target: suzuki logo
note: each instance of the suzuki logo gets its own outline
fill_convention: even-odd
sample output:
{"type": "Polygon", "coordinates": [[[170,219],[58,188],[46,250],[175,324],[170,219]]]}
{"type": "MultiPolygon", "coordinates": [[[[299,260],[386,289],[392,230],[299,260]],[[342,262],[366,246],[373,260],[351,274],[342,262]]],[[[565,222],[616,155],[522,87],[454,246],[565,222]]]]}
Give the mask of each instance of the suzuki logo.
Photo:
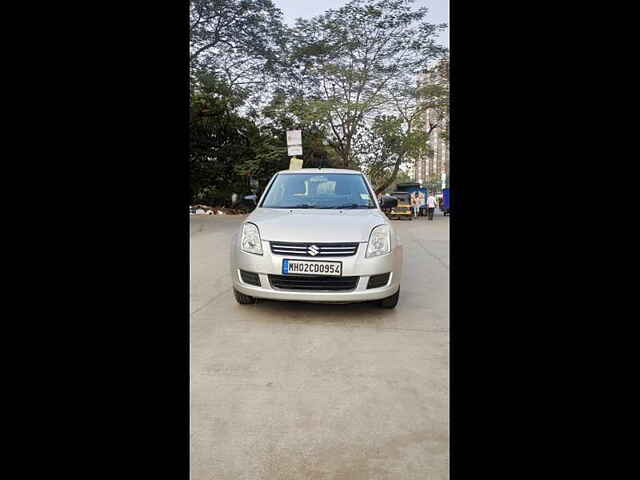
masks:
{"type": "Polygon", "coordinates": [[[319,252],[320,251],[318,247],[316,245],[312,245],[308,247],[308,253],[312,256],[316,256],[319,252]]]}

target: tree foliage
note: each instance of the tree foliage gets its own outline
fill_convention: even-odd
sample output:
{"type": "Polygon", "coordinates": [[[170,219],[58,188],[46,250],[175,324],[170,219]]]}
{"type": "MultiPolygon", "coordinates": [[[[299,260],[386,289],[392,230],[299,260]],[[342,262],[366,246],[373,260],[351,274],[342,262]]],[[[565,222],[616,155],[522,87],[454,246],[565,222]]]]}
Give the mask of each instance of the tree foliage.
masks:
{"type": "Polygon", "coordinates": [[[445,50],[433,41],[443,25],[434,25],[425,21],[427,8],[411,9],[413,0],[353,0],[342,8],[328,11],[310,20],[299,20],[292,39],[291,62],[298,67],[294,84],[298,94],[306,99],[307,115],[318,119],[323,123],[329,143],[341,160],[344,167],[359,166],[353,149],[355,137],[369,121],[393,108],[399,94],[416,73],[424,69],[435,59],[443,55],[445,50]]]}
{"type": "Polygon", "coordinates": [[[279,142],[257,124],[257,106],[268,85],[273,82],[280,68],[285,28],[282,23],[280,10],[275,7],[271,0],[192,0],[190,8],[190,66],[191,88],[190,157],[191,195],[192,201],[227,203],[232,193],[247,191],[250,176],[259,179],[271,174],[274,168],[286,168],[287,162],[286,152],[279,142]]]}
{"type": "Polygon", "coordinates": [[[235,163],[249,153],[248,139],[252,126],[250,122],[238,115],[235,111],[241,100],[233,95],[229,89],[222,83],[211,80],[192,96],[190,131],[190,180],[192,201],[209,202],[215,199],[217,204],[227,196],[225,190],[233,191],[239,187],[239,180],[233,169],[235,163]]]}
{"type": "Polygon", "coordinates": [[[246,94],[259,94],[266,85],[273,81],[281,68],[286,29],[282,22],[282,12],[269,0],[192,0],[190,8],[190,44],[192,80],[197,81],[201,75],[215,75],[226,83],[229,87],[242,90],[246,94]]]}
{"type": "Polygon", "coordinates": [[[438,127],[445,136],[448,119],[448,69],[442,68],[428,77],[428,81],[416,84],[417,73],[424,72],[447,52],[434,42],[437,34],[444,26],[426,23],[426,8],[412,9],[413,0],[353,0],[342,8],[328,11],[310,20],[299,20],[293,30],[283,25],[281,11],[269,0],[192,0],[190,10],[191,91],[190,156],[192,202],[227,204],[232,192],[245,193],[249,188],[249,178],[258,179],[262,188],[276,171],[288,168],[289,162],[286,147],[286,130],[302,129],[304,165],[361,169],[369,175],[378,192],[390,187],[404,165],[427,152],[429,132],[438,127]]]}
{"type": "Polygon", "coordinates": [[[427,116],[427,112],[445,112],[448,104],[448,92],[437,85],[423,83],[416,87],[404,86],[389,94],[392,102],[391,114],[376,117],[370,128],[365,129],[365,136],[359,135],[356,149],[363,159],[362,166],[374,183],[377,193],[385,191],[395,179],[401,167],[422,157],[429,153],[428,141],[432,131],[442,125],[443,120],[440,113],[427,116]]]}

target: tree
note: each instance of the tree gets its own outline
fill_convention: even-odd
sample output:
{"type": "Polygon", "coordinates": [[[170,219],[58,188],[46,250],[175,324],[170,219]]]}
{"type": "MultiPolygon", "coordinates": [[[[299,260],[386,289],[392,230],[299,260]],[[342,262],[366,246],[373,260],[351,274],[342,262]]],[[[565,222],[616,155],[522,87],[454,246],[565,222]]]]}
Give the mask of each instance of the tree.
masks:
{"type": "Polygon", "coordinates": [[[191,200],[203,203],[228,204],[232,193],[240,193],[249,191],[249,177],[257,178],[263,186],[274,171],[287,168],[288,162],[285,149],[269,130],[258,126],[252,118],[240,115],[237,110],[244,100],[227,85],[212,75],[192,96],[190,131],[190,170],[191,200]]]}
{"type": "Polygon", "coordinates": [[[286,38],[286,29],[282,23],[282,12],[269,0],[192,0],[190,8],[190,62],[192,81],[197,83],[201,75],[214,75],[225,81],[229,87],[245,91],[245,95],[260,93],[271,80],[281,66],[283,43],[286,38]]]}
{"type": "Polygon", "coordinates": [[[223,84],[212,82],[192,97],[190,132],[190,152],[189,156],[190,170],[191,201],[207,202],[224,201],[225,194],[223,187],[233,188],[237,180],[233,174],[233,165],[245,149],[244,134],[248,126],[247,121],[234,112],[235,105],[239,102],[223,84]]]}
{"type": "Polygon", "coordinates": [[[354,142],[358,132],[377,116],[382,115],[396,102],[400,87],[413,83],[409,79],[445,53],[446,49],[433,43],[436,35],[446,25],[434,25],[424,21],[427,8],[411,9],[412,0],[354,0],[338,10],[330,10],[310,20],[298,20],[293,38],[292,63],[300,67],[292,73],[295,80],[292,84],[297,96],[304,98],[307,115],[321,120],[329,143],[340,159],[344,168],[359,165],[354,153],[354,142]],[[388,94],[395,91],[395,98],[388,94]]]}
{"type": "Polygon", "coordinates": [[[368,129],[368,135],[357,137],[357,151],[364,156],[363,165],[373,180],[377,193],[386,190],[394,181],[401,167],[433,152],[429,145],[429,140],[435,129],[440,129],[441,135],[446,135],[448,123],[449,90],[448,85],[448,65],[445,59],[421,75],[416,87],[397,86],[387,93],[393,104],[390,110],[392,114],[376,118],[372,129],[368,129]]]}
{"type": "Polygon", "coordinates": [[[440,108],[443,88],[414,86],[416,76],[447,51],[434,43],[435,34],[444,26],[425,23],[426,9],[411,9],[413,0],[354,0],[339,10],[330,10],[311,20],[299,20],[295,31],[290,31],[282,24],[281,13],[270,0],[193,0],[191,6],[191,150],[190,154],[192,199],[226,202],[232,192],[241,193],[248,185],[250,177],[257,178],[263,186],[275,171],[288,168],[289,160],[286,150],[286,130],[302,129],[305,166],[361,168],[370,175],[378,192],[389,187],[405,164],[428,149],[426,139],[431,127],[423,114],[425,108],[440,108]]]}
{"type": "Polygon", "coordinates": [[[355,148],[361,159],[361,167],[373,183],[376,193],[380,193],[386,190],[394,181],[400,171],[400,167],[408,161],[410,157],[419,155],[426,150],[426,134],[412,124],[405,125],[402,118],[392,115],[390,116],[380,116],[375,119],[371,127],[367,127],[365,136],[358,136],[355,148]]]}
{"type": "Polygon", "coordinates": [[[228,203],[232,192],[240,193],[247,190],[250,176],[262,180],[274,170],[285,168],[288,163],[286,152],[269,131],[264,130],[258,123],[257,105],[261,96],[282,67],[282,51],[286,28],[282,24],[282,14],[270,0],[192,0],[190,7],[190,70],[191,84],[190,167],[191,200],[212,203],[228,203]]]}
{"type": "Polygon", "coordinates": [[[402,166],[429,153],[428,139],[434,129],[441,125],[441,120],[435,116],[427,118],[426,111],[446,109],[448,102],[448,90],[429,84],[421,84],[416,87],[398,87],[387,94],[393,103],[392,115],[377,116],[372,127],[368,128],[365,136],[358,136],[356,151],[361,155],[363,166],[374,182],[377,194],[384,191],[393,183],[402,166]]]}

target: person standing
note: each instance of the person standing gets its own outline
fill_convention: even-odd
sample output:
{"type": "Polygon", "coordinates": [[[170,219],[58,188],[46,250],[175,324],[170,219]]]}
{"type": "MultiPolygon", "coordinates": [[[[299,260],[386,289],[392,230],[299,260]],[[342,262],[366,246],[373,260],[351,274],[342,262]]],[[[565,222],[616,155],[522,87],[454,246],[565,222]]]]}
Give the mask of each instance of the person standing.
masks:
{"type": "Polygon", "coordinates": [[[420,216],[420,214],[424,216],[425,211],[424,213],[423,207],[425,207],[426,203],[425,194],[421,191],[418,195],[418,199],[419,211],[418,209],[419,214],[420,216]]]}
{"type": "Polygon", "coordinates": [[[427,202],[428,220],[433,220],[434,211],[436,206],[436,200],[432,193],[429,193],[429,195],[427,199],[427,202]]]}
{"type": "Polygon", "coordinates": [[[413,214],[414,218],[418,218],[417,217],[419,206],[419,202],[416,191],[411,194],[411,203],[413,210],[413,214]]]}

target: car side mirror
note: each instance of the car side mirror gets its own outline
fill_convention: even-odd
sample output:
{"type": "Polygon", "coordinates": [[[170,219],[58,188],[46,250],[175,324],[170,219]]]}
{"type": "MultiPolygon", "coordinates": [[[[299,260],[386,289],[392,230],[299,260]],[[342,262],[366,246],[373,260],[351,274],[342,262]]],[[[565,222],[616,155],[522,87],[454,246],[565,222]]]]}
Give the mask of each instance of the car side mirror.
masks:
{"type": "Polygon", "coordinates": [[[397,207],[398,201],[396,198],[392,197],[383,197],[381,204],[381,208],[385,209],[389,209],[397,207]]]}

